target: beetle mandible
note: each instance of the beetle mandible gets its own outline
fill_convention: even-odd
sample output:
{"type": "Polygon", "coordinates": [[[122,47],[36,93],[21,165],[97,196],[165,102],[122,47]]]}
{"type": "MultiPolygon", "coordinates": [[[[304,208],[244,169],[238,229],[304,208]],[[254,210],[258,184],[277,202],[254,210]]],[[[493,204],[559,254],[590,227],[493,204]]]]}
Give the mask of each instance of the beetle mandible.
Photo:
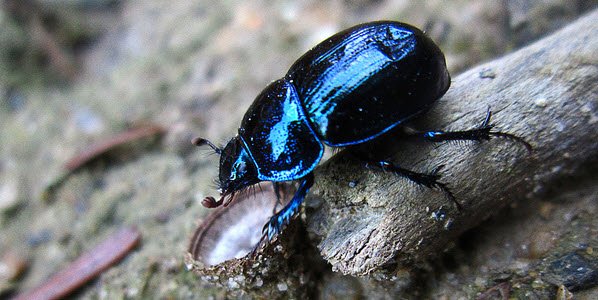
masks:
{"type": "MultiPolygon", "coordinates": [[[[391,21],[378,21],[354,26],[332,36],[311,49],[296,61],[284,77],[269,84],[256,98],[244,116],[237,134],[221,149],[202,137],[193,140],[196,145],[210,145],[220,156],[219,175],[218,179],[221,197],[218,201],[209,196],[203,202],[205,206],[214,207],[231,200],[234,193],[262,181],[278,182],[296,180],[301,182],[295,195],[287,205],[272,217],[264,227],[264,236],[271,240],[296,213],[314,181],[313,171],[324,153],[324,146],[350,148],[367,143],[429,109],[433,103],[443,96],[450,86],[450,77],[443,54],[437,45],[419,29],[407,24],[391,21]]],[[[489,123],[491,114],[489,110],[481,126],[471,130],[446,132],[437,130],[411,133],[429,141],[438,142],[450,140],[487,140],[492,136],[508,137],[522,142],[529,150],[531,146],[520,138],[508,133],[492,131],[493,125],[489,123]]],[[[440,182],[439,167],[429,173],[420,173],[405,169],[387,160],[370,160],[366,164],[407,178],[421,185],[442,190],[459,208],[459,204],[445,184],[440,182]]]]}

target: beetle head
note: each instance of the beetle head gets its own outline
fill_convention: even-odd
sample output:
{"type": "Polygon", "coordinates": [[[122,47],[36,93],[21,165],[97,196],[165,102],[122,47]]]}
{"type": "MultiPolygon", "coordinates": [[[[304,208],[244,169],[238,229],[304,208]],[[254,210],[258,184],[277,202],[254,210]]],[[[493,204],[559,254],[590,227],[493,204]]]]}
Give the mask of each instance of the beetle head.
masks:
{"type": "Polygon", "coordinates": [[[248,152],[245,149],[239,136],[236,136],[228,142],[221,153],[219,171],[219,186],[222,196],[231,195],[244,188],[259,182],[257,171],[248,152]]]}
{"type": "Polygon", "coordinates": [[[206,197],[201,203],[206,207],[211,208],[219,206],[224,203],[225,207],[231,201],[235,193],[249,186],[259,182],[256,168],[252,162],[252,159],[249,154],[245,149],[239,135],[230,140],[224,148],[220,148],[216,146],[207,139],[199,138],[194,138],[191,142],[197,146],[209,145],[220,157],[218,184],[221,195],[221,199],[217,201],[212,197],[206,197]],[[223,201],[226,196],[230,196],[226,202],[223,201]]]}

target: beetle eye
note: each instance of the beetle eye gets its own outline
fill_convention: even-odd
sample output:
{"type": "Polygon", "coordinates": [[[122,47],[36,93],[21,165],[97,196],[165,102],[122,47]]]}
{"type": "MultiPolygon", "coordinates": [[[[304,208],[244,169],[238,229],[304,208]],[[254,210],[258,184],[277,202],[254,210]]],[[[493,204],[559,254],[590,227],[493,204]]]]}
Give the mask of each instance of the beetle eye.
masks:
{"type": "Polygon", "coordinates": [[[233,181],[238,178],[236,176],[244,174],[246,170],[246,163],[242,161],[238,161],[236,162],[235,162],[232,168],[232,171],[229,177],[229,180],[233,181]]]}
{"type": "Polygon", "coordinates": [[[246,167],[246,163],[244,162],[239,162],[237,165],[236,169],[240,174],[245,173],[246,167]]]}

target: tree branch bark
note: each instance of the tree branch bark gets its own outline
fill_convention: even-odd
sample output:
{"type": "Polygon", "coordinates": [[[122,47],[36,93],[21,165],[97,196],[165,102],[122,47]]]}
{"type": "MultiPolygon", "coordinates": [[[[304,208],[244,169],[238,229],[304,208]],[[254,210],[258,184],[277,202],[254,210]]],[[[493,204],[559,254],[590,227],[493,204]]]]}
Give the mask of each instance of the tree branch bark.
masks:
{"type": "Polygon", "coordinates": [[[567,27],[527,47],[501,58],[476,67],[454,78],[448,93],[415,126],[424,129],[460,130],[473,128],[481,123],[488,107],[494,112],[493,122],[498,130],[515,134],[530,142],[535,149],[530,156],[520,144],[497,137],[487,142],[466,144],[450,143],[433,144],[407,143],[394,160],[403,167],[422,172],[429,172],[439,165],[445,165],[441,181],[448,184],[463,207],[461,212],[439,191],[419,187],[395,175],[364,168],[362,163],[350,159],[341,153],[320,166],[316,172],[316,184],[307,201],[307,226],[322,255],[335,270],[346,274],[359,275],[391,271],[401,265],[416,262],[440,252],[461,233],[475,226],[513,201],[534,197],[555,181],[580,173],[587,167],[596,165],[598,149],[598,11],[594,11],[567,27]]]}

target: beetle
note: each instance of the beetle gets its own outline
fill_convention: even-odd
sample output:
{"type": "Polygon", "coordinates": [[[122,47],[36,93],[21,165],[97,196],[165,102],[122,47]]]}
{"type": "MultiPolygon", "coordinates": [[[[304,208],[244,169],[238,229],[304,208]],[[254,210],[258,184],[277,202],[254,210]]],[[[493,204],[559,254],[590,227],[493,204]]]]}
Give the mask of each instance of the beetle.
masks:
{"type": "MultiPolygon", "coordinates": [[[[436,44],[420,30],[410,25],[393,21],[377,21],[351,27],[328,38],[307,52],[294,63],[284,77],[269,84],[255,99],[243,117],[238,133],[221,149],[205,138],[197,138],[192,142],[198,146],[208,145],[220,155],[218,182],[221,196],[219,201],[207,196],[203,203],[207,208],[229,203],[235,193],[262,181],[278,182],[300,180],[300,184],[292,200],[269,220],[262,231],[265,237],[271,240],[296,213],[314,181],[313,170],[322,158],[325,146],[354,149],[372,142],[386,133],[400,128],[403,123],[427,111],[448,89],[451,82],[444,55],[436,44]]],[[[490,122],[491,113],[489,109],[482,125],[472,130],[447,132],[438,130],[410,133],[430,141],[466,140],[483,141],[495,135],[520,140],[530,150],[530,145],[517,136],[508,133],[493,131],[490,122]]],[[[439,181],[441,166],[429,173],[420,173],[408,170],[384,159],[367,159],[367,165],[395,173],[427,187],[440,189],[461,208],[445,184],[439,181]]]]}

